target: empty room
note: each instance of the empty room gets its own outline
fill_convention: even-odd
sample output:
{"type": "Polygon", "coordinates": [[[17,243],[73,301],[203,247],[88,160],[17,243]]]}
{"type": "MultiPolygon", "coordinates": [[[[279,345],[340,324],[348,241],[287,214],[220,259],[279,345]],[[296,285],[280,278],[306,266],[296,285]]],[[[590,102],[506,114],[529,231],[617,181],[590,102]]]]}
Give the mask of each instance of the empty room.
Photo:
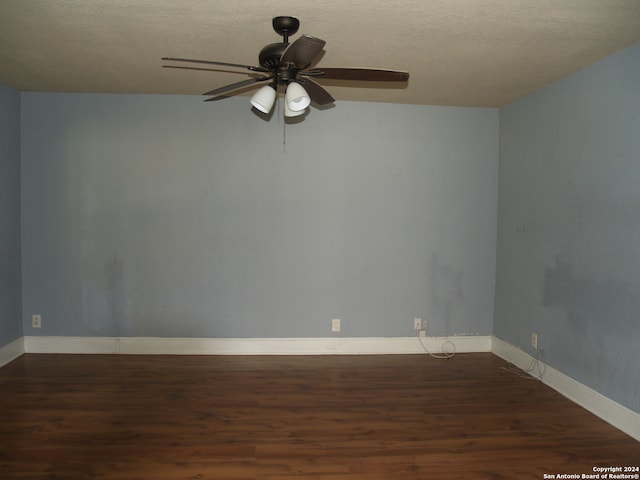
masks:
{"type": "Polygon", "coordinates": [[[640,479],[640,4],[637,0],[485,1],[205,1],[3,0],[0,4],[0,479],[340,479],[640,479]]]}

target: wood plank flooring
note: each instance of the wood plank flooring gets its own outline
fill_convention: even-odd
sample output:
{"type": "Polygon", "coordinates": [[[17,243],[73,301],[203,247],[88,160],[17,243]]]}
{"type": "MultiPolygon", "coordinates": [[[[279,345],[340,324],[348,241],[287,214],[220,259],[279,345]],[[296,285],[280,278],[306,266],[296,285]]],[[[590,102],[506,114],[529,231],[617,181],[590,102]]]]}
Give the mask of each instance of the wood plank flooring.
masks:
{"type": "Polygon", "coordinates": [[[447,361],[420,355],[358,356],[195,356],[46,355],[26,354],[0,369],[0,479],[76,479],[147,480],[166,479],[316,479],[341,480],[468,479],[543,479],[545,474],[593,474],[594,466],[632,466],[640,464],[640,444],[537,381],[523,379],[503,369],[505,362],[491,354],[459,354],[447,361]]]}

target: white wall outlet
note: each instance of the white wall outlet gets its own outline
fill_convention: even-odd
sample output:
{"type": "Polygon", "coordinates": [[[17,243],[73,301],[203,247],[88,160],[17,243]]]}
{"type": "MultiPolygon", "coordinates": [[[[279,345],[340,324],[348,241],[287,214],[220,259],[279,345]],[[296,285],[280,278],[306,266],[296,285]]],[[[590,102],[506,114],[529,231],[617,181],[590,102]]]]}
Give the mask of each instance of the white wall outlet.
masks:
{"type": "Polygon", "coordinates": [[[426,337],[426,331],[428,327],[428,320],[426,319],[422,319],[422,331],[424,331],[426,337]]]}
{"type": "Polygon", "coordinates": [[[420,318],[414,318],[414,329],[417,330],[421,330],[422,328],[422,319],[420,318]]]}
{"type": "Polygon", "coordinates": [[[32,328],[41,328],[42,324],[42,318],[41,314],[33,314],[32,317],[32,328]]]}
{"type": "Polygon", "coordinates": [[[332,319],[331,324],[331,328],[332,332],[340,332],[341,328],[341,320],[339,319],[332,319]]]}
{"type": "Polygon", "coordinates": [[[532,333],[531,336],[531,346],[536,349],[538,348],[538,337],[537,333],[532,333]]]}

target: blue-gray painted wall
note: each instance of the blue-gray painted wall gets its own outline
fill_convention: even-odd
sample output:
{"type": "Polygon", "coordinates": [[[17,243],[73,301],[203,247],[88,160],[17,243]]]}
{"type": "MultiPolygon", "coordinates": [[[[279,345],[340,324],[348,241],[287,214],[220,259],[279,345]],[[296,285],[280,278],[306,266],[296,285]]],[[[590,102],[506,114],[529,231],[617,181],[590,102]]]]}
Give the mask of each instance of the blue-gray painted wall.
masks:
{"type": "Polygon", "coordinates": [[[20,217],[20,93],[10,87],[0,84],[0,348],[22,336],[21,264],[20,217]]]}
{"type": "Polygon", "coordinates": [[[428,318],[430,335],[492,334],[497,210],[498,110],[341,102],[324,111],[313,110],[301,124],[284,126],[277,113],[268,123],[251,112],[246,96],[205,104],[198,97],[173,96],[22,93],[23,242],[24,334],[186,337],[331,337],[331,318],[342,318],[342,336],[413,336],[413,317],[428,318]],[[43,329],[31,330],[30,315],[43,314],[43,329]]]}
{"type": "Polygon", "coordinates": [[[533,354],[531,332],[537,332],[543,361],[562,372],[640,413],[640,48],[639,44],[505,107],[500,110],[499,226],[498,232],[495,331],[496,336],[533,354]]]}

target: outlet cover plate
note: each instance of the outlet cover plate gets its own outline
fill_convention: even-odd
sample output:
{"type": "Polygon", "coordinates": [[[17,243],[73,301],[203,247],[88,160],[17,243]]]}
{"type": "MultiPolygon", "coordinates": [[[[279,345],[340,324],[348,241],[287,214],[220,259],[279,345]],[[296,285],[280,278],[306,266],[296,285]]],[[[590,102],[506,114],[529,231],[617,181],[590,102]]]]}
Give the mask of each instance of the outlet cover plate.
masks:
{"type": "Polygon", "coordinates": [[[341,328],[341,320],[339,319],[332,319],[331,326],[332,332],[340,332],[341,328]]]}

